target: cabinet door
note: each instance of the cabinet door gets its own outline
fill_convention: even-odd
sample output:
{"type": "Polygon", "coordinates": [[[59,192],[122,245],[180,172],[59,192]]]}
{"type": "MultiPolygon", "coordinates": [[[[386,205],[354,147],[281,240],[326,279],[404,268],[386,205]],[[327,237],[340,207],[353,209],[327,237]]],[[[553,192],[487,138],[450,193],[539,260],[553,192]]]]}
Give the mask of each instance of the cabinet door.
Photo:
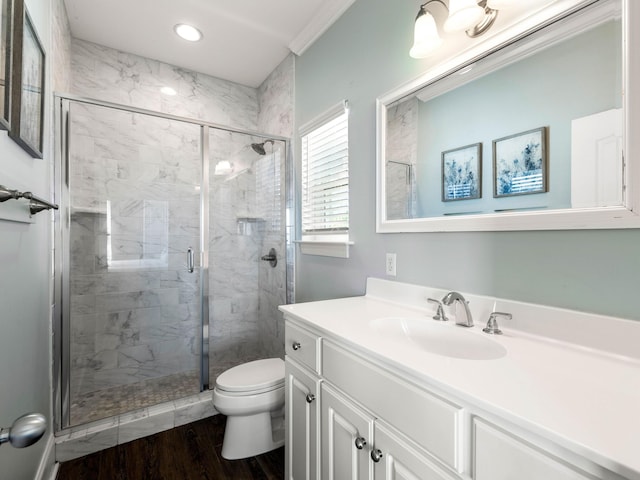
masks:
{"type": "Polygon", "coordinates": [[[475,480],[587,480],[587,477],[563,464],[521,441],[516,437],[505,433],[476,418],[474,422],[475,446],[475,480]]]}
{"type": "Polygon", "coordinates": [[[321,426],[322,448],[322,460],[321,471],[323,480],[371,480],[373,476],[372,462],[369,456],[373,434],[373,418],[324,382],[321,387],[322,403],[321,426]]]}
{"type": "Polygon", "coordinates": [[[452,476],[448,475],[441,469],[437,467],[422,453],[411,445],[408,440],[398,433],[376,421],[375,428],[375,444],[372,449],[376,452],[372,457],[378,459],[374,464],[375,480],[452,480],[452,476]]]}
{"type": "Polygon", "coordinates": [[[287,358],[285,364],[285,376],[286,380],[285,403],[286,412],[285,417],[286,438],[285,443],[285,479],[290,480],[317,480],[319,476],[319,424],[319,379],[287,358]]]}

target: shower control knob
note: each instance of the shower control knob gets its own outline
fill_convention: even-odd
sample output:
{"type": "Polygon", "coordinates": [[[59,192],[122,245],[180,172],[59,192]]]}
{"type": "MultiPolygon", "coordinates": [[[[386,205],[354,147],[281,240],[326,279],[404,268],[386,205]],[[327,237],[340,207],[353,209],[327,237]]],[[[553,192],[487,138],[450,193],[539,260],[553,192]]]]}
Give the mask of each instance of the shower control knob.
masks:
{"type": "Polygon", "coordinates": [[[315,399],[315,395],[314,395],[311,393],[310,393],[306,395],[306,399],[307,403],[311,404],[315,399]]]}
{"type": "Polygon", "coordinates": [[[383,452],[379,449],[373,449],[371,452],[371,456],[372,460],[376,463],[380,462],[383,456],[383,452]]]}
{"type": "Polygon", "coordinates": [[[277,253],[275,249],[276,248],[271,248],[268,254],[266,255],[261,256],[261,260],[269,262],[270,266],[272,267],[276,267],[277,263],[277,253]]]}
{"type": "Polygon", "coordinates": [[[357,437],[355,440],[355,446],[358,450],[362,450],[367,443],[365,438],[361,437],[357,437]]]}
{"type": "Polygon", "coordinates": [[[292,349],[296,351],[301,349],[301,344],[299,342],[295,341],[292,344],[292,349]]]}

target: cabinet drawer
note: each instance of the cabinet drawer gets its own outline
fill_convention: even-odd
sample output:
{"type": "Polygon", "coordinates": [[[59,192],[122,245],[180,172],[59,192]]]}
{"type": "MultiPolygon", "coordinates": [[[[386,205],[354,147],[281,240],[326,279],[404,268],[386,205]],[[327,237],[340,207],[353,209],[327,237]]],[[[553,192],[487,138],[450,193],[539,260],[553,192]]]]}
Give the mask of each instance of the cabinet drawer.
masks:
{"type": "Polygon", "coordinates": [[[323,377],[360,402],[377,416],[392,425],[454,470],[461,472],[463,467],[462,455],[463,409],[402,380],[390,373],[370,364],[360,357],[352,354],[340,347],[325,340],[323,344],[322,361],[323,377]]]}
{"type": "Polygon", "coordinates": [[[479,419],[473,419],[475,452],[474,461],[475,480],[511,480],[516,478],[520,480],[537,480],[542,479],[565,480],[588,480],[586,476],[547,455],[516,437],[502,431],[479,419]]]}
{"type": "Polygon", "coordinates": [[[308,331],[291,324],[287,322],[285,328],[285,353],[293,359],[306,366],[317,373],[319,373],[319,366],[320,338],[316,335],[308,331]]]}
{"type": "Polygon", "coordinates": [[[285,450],[285,479],[290,480],[315,480],[319,478],[319,420],[320,416],[319,407],[319,398],[320,380],[305,369],[299,367],[288,358],[285,362],[286,383],[285,398],[285,429],[286,433],[285,450]]]}
{"type": "Polygon", "coordinates": [[[374,464],[374,478],[389,480],[413,479],[428,480],[452,480],[451,476],[432,464],[422,453],[413,448],[403,436],[389,427],[378,422],[375,426],[375,447],[381,451],[383,460],[374,464]]]}

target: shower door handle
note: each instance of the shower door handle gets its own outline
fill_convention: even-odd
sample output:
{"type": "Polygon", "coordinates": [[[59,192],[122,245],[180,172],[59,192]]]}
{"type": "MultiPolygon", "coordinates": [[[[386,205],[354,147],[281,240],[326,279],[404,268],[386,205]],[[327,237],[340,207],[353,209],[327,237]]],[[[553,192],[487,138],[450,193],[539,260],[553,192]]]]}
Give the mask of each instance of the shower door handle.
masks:
{"type": "Polygon", "coordinates": [[[194,271],[194,254],[193,250],[190,246],[187,251],[187,268],[189,273],[193,273],[194,271]]]}

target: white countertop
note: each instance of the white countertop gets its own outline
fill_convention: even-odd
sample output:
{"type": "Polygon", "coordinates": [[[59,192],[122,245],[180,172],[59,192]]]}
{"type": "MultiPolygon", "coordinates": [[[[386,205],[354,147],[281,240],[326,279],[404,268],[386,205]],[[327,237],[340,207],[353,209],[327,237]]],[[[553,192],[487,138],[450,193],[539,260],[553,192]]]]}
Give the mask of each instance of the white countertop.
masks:
{"type": "MultiPolygon", "coordinates": [[[[368,353],[386,361],[415,379],[424,381],[554,442],[624,477],[640,479],[640,360],[540,336],[508,327],[508,322],[500,322],[504,335],[488,337],[504,346],[507,351],[505,357],[489,360],[472,360],[452,358],[431,353],[410,342],[386,337],[368,326],[371,320],[388,317],[417,317],[431,322],[431,310],[396,303],[394,298],[381,298],[379,294],[386,281],[378,281],[376,296],[369,293],[365,296],[280,306],[282,312],[324,334],[334,335],[368,353]]],[[[475,327],[467,330],[470,335],[489,336],[481,332],[486,318],[478,318],[474,311],[475,327]]],[[[625,320],[623,333],[640,326],[625,320]]],[[[502,300],[498,309],[509,312],[509,302],[502,300]]],[[[462,328],[449,321],[449,328],[462,328]]],[[[614,337],[620,332],[610,331],[609,335],[614,337]]],[[[517,304],[516,310],[527,304],[517,304]]],[[[426,289],[425,293],[440,292],[426,289]]]]}

